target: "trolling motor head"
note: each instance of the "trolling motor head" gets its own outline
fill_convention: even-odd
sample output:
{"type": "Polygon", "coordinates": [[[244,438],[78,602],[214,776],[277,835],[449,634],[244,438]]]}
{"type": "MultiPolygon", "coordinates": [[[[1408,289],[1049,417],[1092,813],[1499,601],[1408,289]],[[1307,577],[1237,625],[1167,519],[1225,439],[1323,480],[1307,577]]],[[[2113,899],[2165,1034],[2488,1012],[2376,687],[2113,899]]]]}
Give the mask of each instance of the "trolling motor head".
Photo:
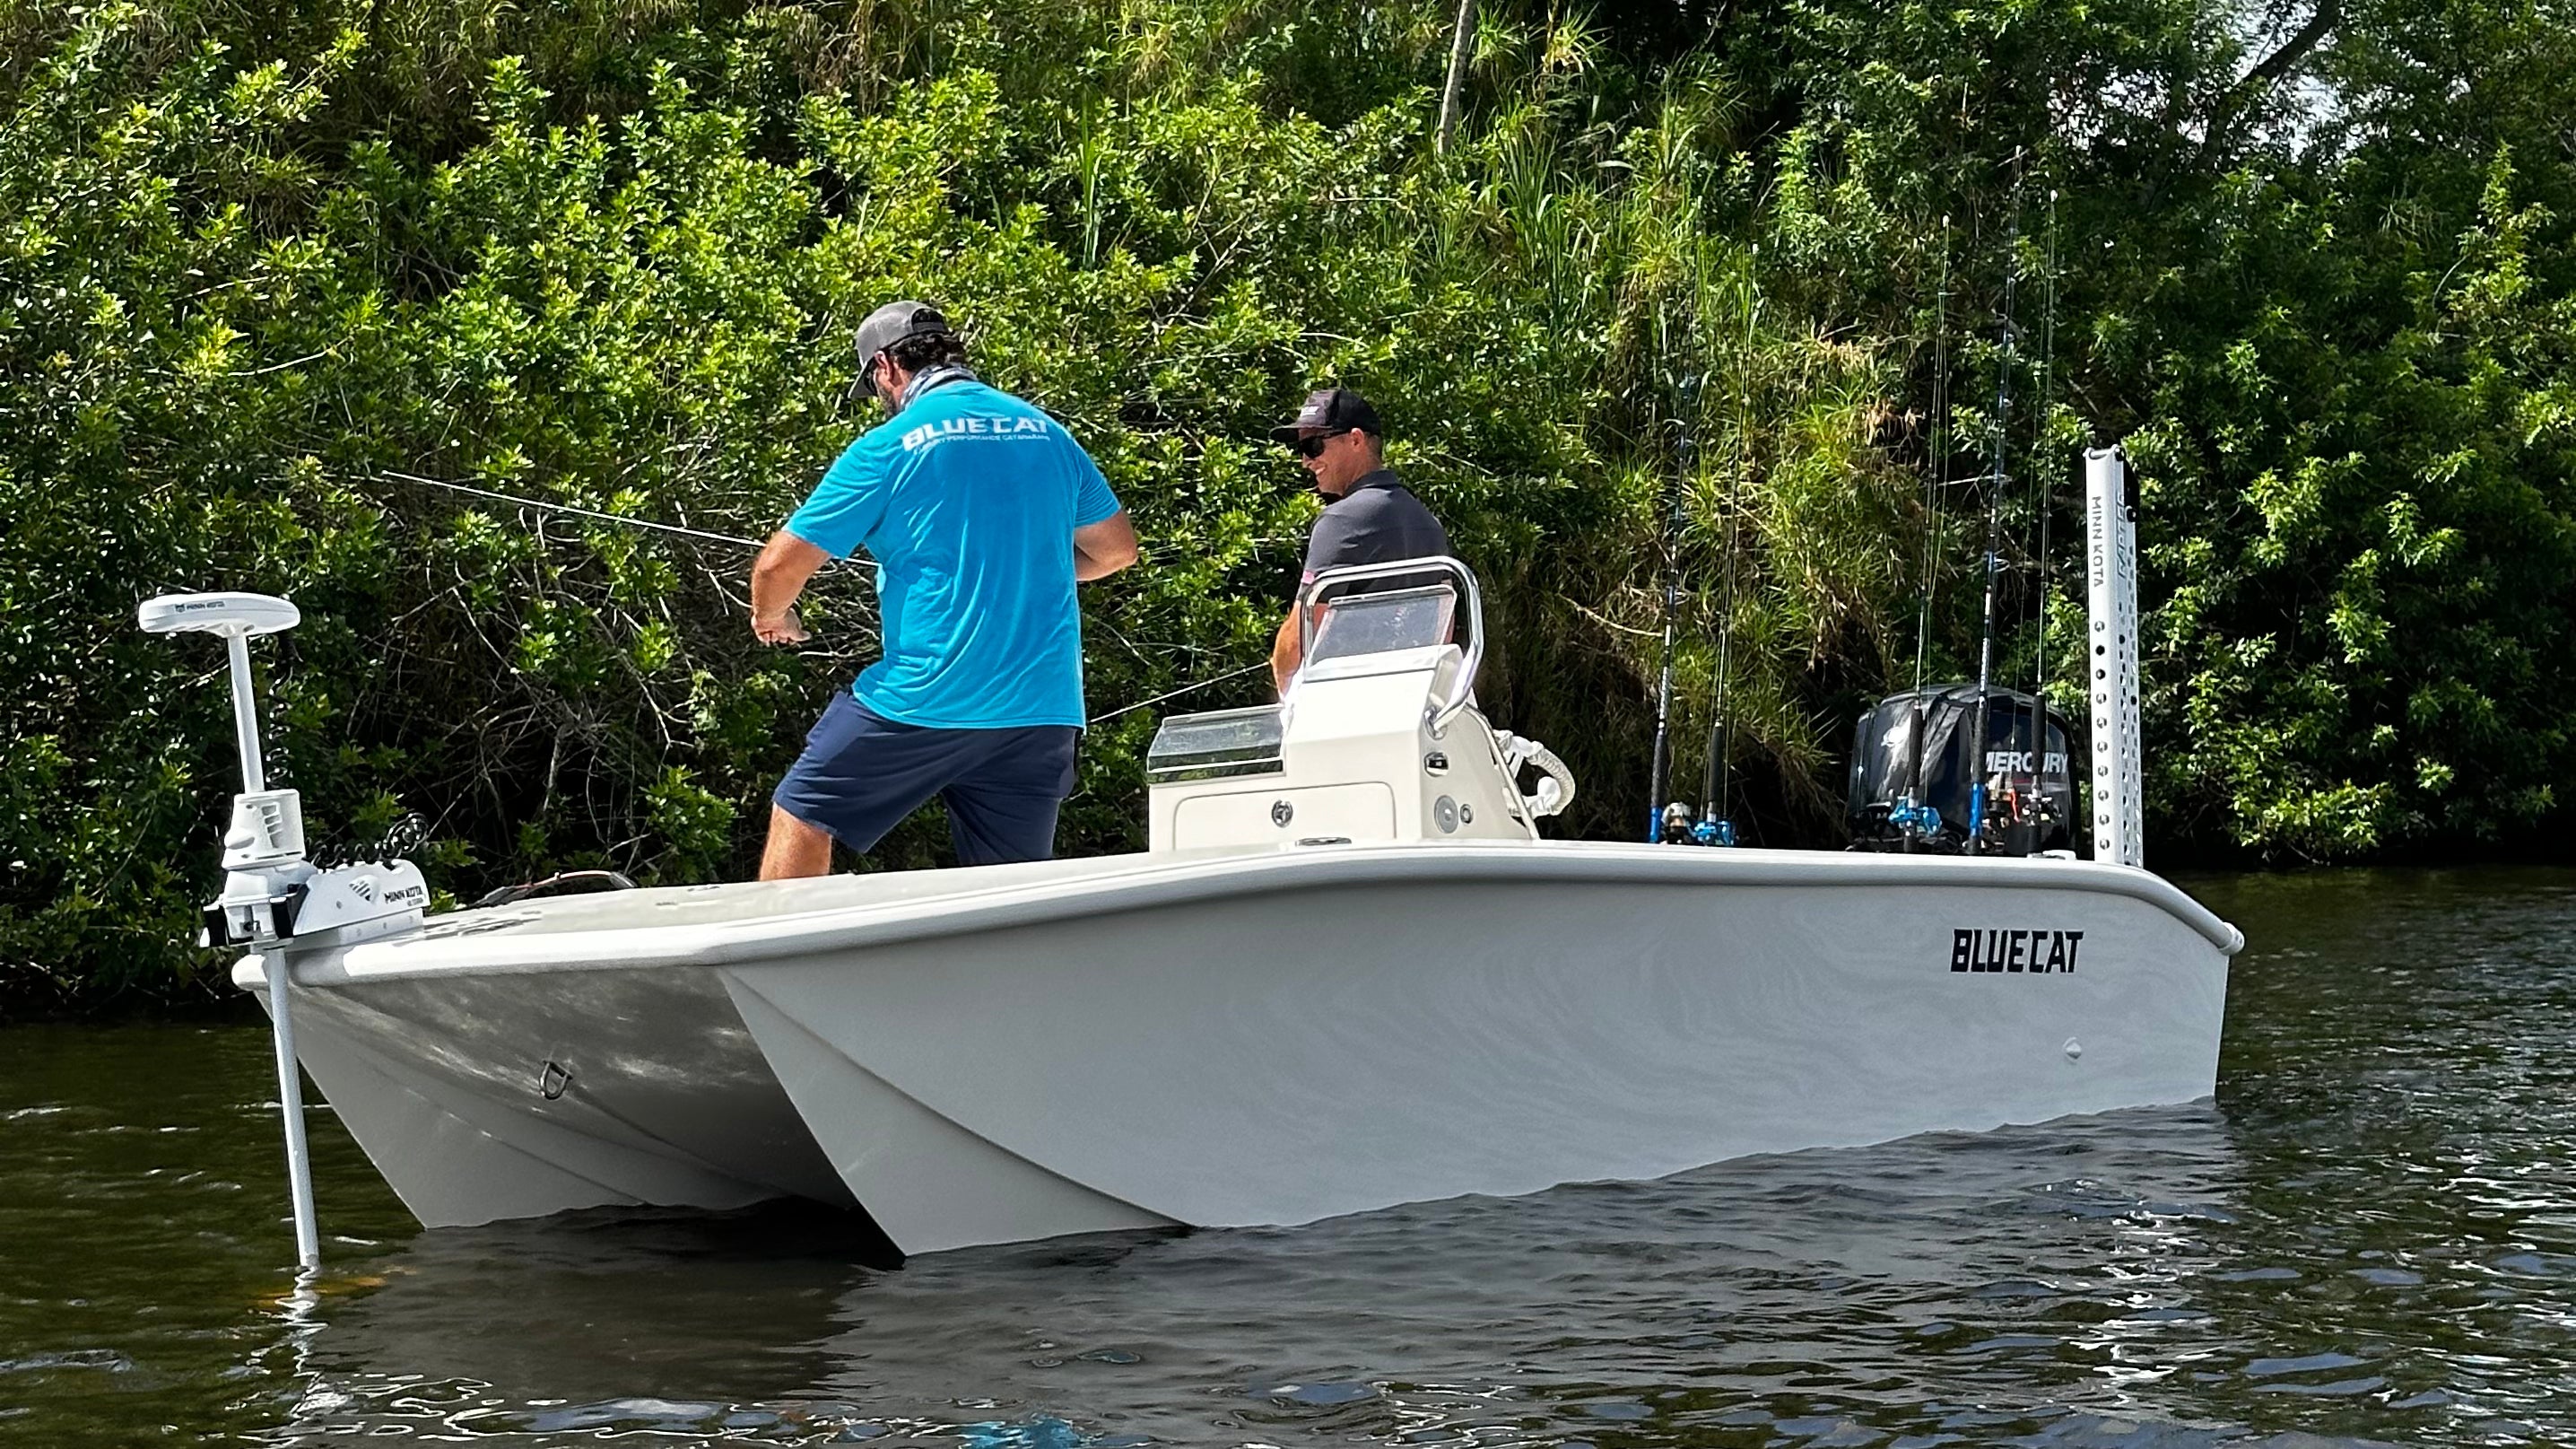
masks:
{"type": "Polygon", "coordinates": [[[300,612],[290,600],[245,592],[160,595],[138,606],[138,626],[150,633],[206,632],[226,640],[243,790],[235,796],[221,861],[227,874],[223,894],[206,908],[202,944],[216,946],[279,944],[323,934],[334,945],[416,924],[427,904],[427,889],[417,867],[406,861],[366,862],[322,872],[308,862],[298,792],[266,789],[248,639],[291,629],[300,622],[300,612]],[[343,930],[364,924],[377,928],[363,933],[343,930]]]}
{"type": "Polygon", "coordinates": [[[249,593],[164,594],[138,606],[138,624],[149,633],[209,632],[228,638],[246,638],[286,631],[300,624],[300,610],[289,600],[249,593]]]}

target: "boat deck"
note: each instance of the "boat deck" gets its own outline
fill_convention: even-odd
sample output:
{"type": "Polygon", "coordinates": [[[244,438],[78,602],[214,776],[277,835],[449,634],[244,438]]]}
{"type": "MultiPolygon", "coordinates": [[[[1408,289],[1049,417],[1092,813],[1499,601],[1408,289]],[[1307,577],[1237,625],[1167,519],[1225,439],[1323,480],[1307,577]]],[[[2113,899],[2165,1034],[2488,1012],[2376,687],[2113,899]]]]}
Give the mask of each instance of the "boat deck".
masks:
{"type": "Polygon", "coordinates": [[[739,882],[604,891],[519,901],[503,906],[457,910],[430,918],[417,940],[500,934],[524,936],[568,932],[706,926],[753,920],[771,920],[979,895],[988,892],[1076,881],[1169,864],[1173,858],[1133,854],[932,870],[864,872],[795,880],[739,882]]]}

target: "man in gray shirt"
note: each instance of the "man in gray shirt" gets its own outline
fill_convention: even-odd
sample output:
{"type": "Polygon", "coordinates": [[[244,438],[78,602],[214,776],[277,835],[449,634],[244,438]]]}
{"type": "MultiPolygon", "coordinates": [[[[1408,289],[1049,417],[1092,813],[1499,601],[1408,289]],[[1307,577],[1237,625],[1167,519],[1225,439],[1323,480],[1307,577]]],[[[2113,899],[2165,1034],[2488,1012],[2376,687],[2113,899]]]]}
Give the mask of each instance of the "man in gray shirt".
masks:
{"type": "MultiPolygon", "coordinates": [[[[1275,439],[1297,451],[1327,506],[1312,528],[1300,588],[1323,570],[1335,566],[1448,555],[1449,543],[1442,525],[1384,462],[1384,434],[1375,408],[1354,390],[1336,387],[1310,393],[1294,420],[1271,430],[1275,439]]],[[[1302,643],[1294,604],[1274,640],[1272,666],[1275,683],[1282,692],[1301,661],[1302,643]]]]}

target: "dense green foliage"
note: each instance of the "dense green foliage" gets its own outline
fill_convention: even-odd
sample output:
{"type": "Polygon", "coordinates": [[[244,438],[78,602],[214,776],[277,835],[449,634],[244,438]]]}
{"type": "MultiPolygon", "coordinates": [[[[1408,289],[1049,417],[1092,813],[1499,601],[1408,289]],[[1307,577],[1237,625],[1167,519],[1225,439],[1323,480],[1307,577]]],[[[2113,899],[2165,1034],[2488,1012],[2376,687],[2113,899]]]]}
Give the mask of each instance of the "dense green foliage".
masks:
{"type": "MultiPolygon", "coordinates": [[[[1317,380],[1348,380],[1380,399],[1412,476],[1488,581],[1500,649],[1481,694],[1504,723],[1554,741],[1588,785],[1578,832],[1628,835],[1641,820],[1666,549],[1686,578],[1679,777],[1695,779],[1727,615],[1736,767],[1755,839],[1825,839],[1852,712],[1913,672],[1927,551],[1933,671],[1970,663],[1995,374],[2008,365],[2009,679],[2039,670],[2038,598],[2052,595],[2051,689],[2076,698],[2076,450],[2123,437],[2143,472],[2155,850],[2310,859],[2534,840],[2565,822],[2576,489],[2576,39],[2563,0],[2390,0],[2289,16],[2207,0],[2035,0],[1952,9],[1833,0],[1718,7],[1486,5],[1457,146],[1430,144],[1449,5],[1079,0],[242,3],[19,0],[0,16],[0,1004],[171,992],[208,963],[184,950],[233,774],[216,649],[136,634],[132,606],[161,589],[241,587],[293,595],[308,622],[262,653],[280,774],[322,834],[354,847],[417,812],[434,881],[455,894],[582,863],[678,882],[744,871],[775,779],[821,700],[871,654],[871,600],[860,570],[820,579],[805,653],[761,651],[744,625],[745,550],[459,495],[429,478],[756,539],[873,413],[855,389],[850,329],[879,300],[922,294],[966,321],[984,374],[1064,416],[1139,518],[1145,563],[1086,592],[1092,708],[1106,711],[1259,659],[1315,503],[1260,431],[1317,380]],[[2008,274],[2020,340],[2010,363],[1994,339],[2008,274]]],[[[1135,843],[1150,709],[1093,731],[1063,841],[1073,851],[1135,843]]],[[[936,860],[945,831],[924,817],[879,852],[889,865],[936,860]]],[[[1250,678],[1189,697],[1190,708],[1258,698],[1250,678]]]]}

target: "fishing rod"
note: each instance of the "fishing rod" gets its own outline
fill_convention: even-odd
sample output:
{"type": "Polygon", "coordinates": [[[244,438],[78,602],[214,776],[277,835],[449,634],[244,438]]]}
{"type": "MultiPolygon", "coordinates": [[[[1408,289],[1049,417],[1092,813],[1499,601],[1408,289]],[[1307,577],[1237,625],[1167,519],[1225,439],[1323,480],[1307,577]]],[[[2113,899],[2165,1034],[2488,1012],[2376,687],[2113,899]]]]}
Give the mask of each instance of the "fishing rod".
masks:
{"type": "MultiPolygon", "coordinates": [[[[1707,742],[1700,817],[1690,833],[1694,843],[1705,845],[1734,845],[1735,831],[1727,813],[1731,783],[1728,758],[1731,750],[1730,722],[1731,644],[1735,559],[1738,535],[1734,510],[1736,479],[1729,477],[1726,497],[1719,502],[1729,518],[1721,569],[1717,667],[1712,683],[1710,728],[1707,742]]],[[[1739,466],[1745,453],[1740,438],[1743,424],[1739,416],[1739,466]]]]}
{"type": "Polygon", "coordinates": [[[1973,782],[1970,793],[1968,854],[1984,854],[1989,799],[1987,785],[1990,739],[1991,694],[2002,539],[2002,499],[2008,484],[2008,432],[2011,400],[2010,379],[2016,355],[2012,317],[2018,279],[2018,232],[2022,153],[2016,152],[2014,178],[2008,215],[1994,414],[1989,420],[1991,463],[1982,627],[1972,735],[1973,782]]]}
{"type": "Polygon", "coordinates": [[[2048,468],[2042,463],[2047,423],[2052,404],[2050,389],[2053,364],[2053,336],[2057,313],[2057,207],[2060,191],[2050,188],[2043,251],[2043,322],[2032,404],[2034,465],[2032,474],[2039,515],[2039,537],[2037,562],[2036,643],[2029,757],[2037,806],[2043,814],[2050,808],[2045,783],[2047,730],[2049,706],[2045,692],[2048,674],[2047,646],[2050,594],[2049,566],[2052,513],[2048,468]]]}
{"type": "Polygon", "coordinates": [[[1735,470],[1728,477],[1722,505],[1728,521],[1722,565],[1717,668],[1712,691],[1712,712],[1705,769],[1701,817],[1692,832],[1693,842],[1705,846],[1734,846],[1738,837],[1731,815],[1731,639],[1736,600],[1735,580],[1739,547],[1741,486],[1752,465],[1750,380],[1756,344],[1759,302],[1758,286],[1749,264],[1744,289],[1746,323],[1743,353],[1738,362],[1735,470]]]}
{"type": "MultiPolygon", "coordinates": [[[[1684,519],[1682,492],[1677,475],[1666,483],[1667,507],[1664,523],[1666,562],[1663,590],[1661,662],[1650,770],[1649,807],[1645,841],[1651,844],[1664,842],[1668,812],[1664,806],[1669,758],[1669,728],[1672,697],[1679,573],[1680,534],[1684,519]]],[[[1686,459],[1690,445],[1686,424],[1678,448],[1686,459]]]]}
{"type": "Polygon", "coordinates": [[[1910,854],[1918,843],[1939,833],[1942,822],[1938,810],[1929,804],[1924,775],[1929,708],[1925,692],[1929,634],[1937,585],[1937,548],[1941,531],[1940,502],[1947,493],[1950,455],[1949,412],[1950,365],[1947,344],[1947,309],[1950,297],[1951,217],[1945,213],[1941,226],[1941,245],[1934,325],[1934,370],[1929,454],[1924,471],[1924,512],[1923,579],[1913,685],[1912,727],[1910,732],[1911,768],[1908,791],[1891,813],[1904,851],[1910,854]]]}
{"type": "MultiPolygon", "coordinates": [[[[556,501],[536,499],[395,470],[380,470],[379,476],[534,509],[570,515],[703,541],[726,544],[757,551],[767,546],[763,541],[605,512],[556,501]]],[[[1142,708],[1225,683],[1270,666],[1268,659],[1089,717],[1086,725],[1096,725],[1142,708]]]]}
{"type": "Polygon", "coordinates": [[[1951,217],[1944,215],[1941,226],[1941,249],[1934,324],[1934,371],[1930,426],[1930,453],[1924,473],[1923,506],[1927,522],[1923,551],[1923,588],[1918,617],[1918,632],[1914,668],[1914,687],[1919,696],[1925,682],[1929,632],[1937,577],[1935,562],[1940,491],[1947,483],[1947,425],[1949,372],[1946,319],[1950,288],[1951,217]]]}

